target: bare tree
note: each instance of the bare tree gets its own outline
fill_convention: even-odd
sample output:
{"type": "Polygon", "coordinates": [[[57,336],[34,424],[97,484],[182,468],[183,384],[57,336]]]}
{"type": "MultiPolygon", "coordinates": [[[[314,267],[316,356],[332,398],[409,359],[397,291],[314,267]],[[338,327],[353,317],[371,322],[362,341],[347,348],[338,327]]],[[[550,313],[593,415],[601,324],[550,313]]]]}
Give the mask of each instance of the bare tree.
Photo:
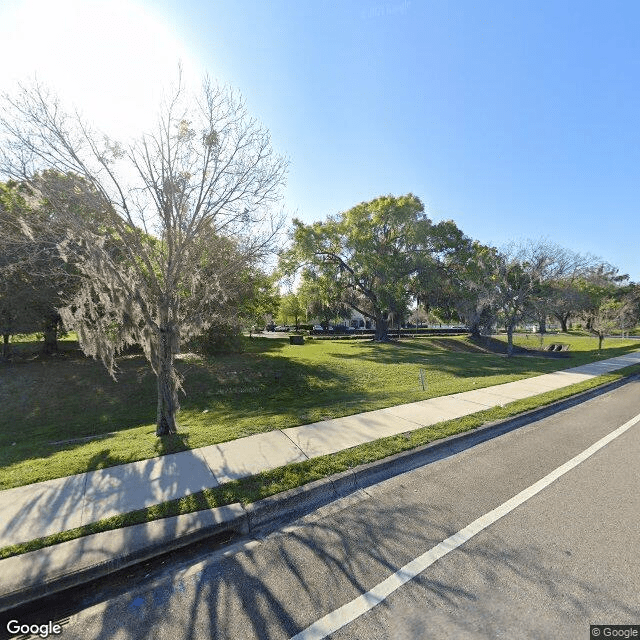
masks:
{"type": "Polygon", "coordinates": [[[516,324],[526,319],[531,319],[539,322],[541,334],[545,332],[546,317],[557,307],[562,309],[555,299],[557,295],[562,295],[561,284],[574,282],[585,274],[590,272],[599,264],[598,259],[590,255],[582,255],[543,239],[510,244],[501,251],[496,274],[494,296],[497,306],[503,314],[508,338],[507,354],[511,355],[513,351],[512,337],[516,324]]]}
{"type": "Polygon", "coordinates": [[[507,355],[511,356],[513,352],[513,335],[516,324],[532,314],[532,302],[537,294],[539,279],[539,265],[532,264],[511,253],[500,253],[495,278],[494,298],[497,309],[502,313],[507,334],[507,355]]]}
{"type": "Polygon", "coordinates": [[[125,145],[93,131],[78,114],[69,115],[51,93],[36,83],[4,98],[0,129],[4,133],[0,169],[8,176],[29,183],[64,219],[67,232],[59,251],[82,277],[78,292],[60,311],[67,327],[76,329],[84,353],[101,358],[113,376],[115,355],[128,344],[140,343],[158,378],[157,435],[175,434],[180,380],[173,361],[181,340],[200,333],[220,314],[228,311],[229,287],[234,274],[272,249],[283,221],[273,212],[286,176],[287,161],[273,152],[268,131],[248,115],[244,102],[231,91],[205,80],[200,94],[189,96],[180,79],[163,104],[154,129],[125,145]]]}
{"type": "Polygon", "coordinates": [[[579,312],[589,303],[578,283],[599,270],[615,269],[597,257],[590,254],[582,254],[563,247],[543,238],[535,241],[530,241],[522,246],[521,252],[527,261],[542,266],[539,275],[540,283],[539,294],[533,304],[534,313],[533,317],[539,324],[541,334],[545,333],[547,316],[552,315],[561,323],[561,329],[566,332],[568,328],[567,323],[572,314],[579,312]]]}
{"type": "Polygon", "coordinates": [[[605,298],[593,315],[590,330],[598,339],[598,350],[601,351],[603,341],[606,336],[623,327],[625,311],[623,303],[615,300],[614,298],[605,298]]]}

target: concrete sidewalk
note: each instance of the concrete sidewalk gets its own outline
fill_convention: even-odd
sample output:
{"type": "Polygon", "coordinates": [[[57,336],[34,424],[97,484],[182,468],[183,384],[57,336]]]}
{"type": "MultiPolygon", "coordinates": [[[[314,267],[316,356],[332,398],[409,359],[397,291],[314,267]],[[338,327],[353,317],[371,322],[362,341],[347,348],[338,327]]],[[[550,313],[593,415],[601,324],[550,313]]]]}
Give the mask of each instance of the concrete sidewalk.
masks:
{"type": "Polygon", "coordinates": [[[23,542],[180,497],[236,479],[288,464],[331,453],[380,438],[409,431],[571,385],[640,362],[640,351],[565,370],[508,383],[379,410],[251,436],[221,444],[20,487],[0,492],[0,546],[23,542]]]}

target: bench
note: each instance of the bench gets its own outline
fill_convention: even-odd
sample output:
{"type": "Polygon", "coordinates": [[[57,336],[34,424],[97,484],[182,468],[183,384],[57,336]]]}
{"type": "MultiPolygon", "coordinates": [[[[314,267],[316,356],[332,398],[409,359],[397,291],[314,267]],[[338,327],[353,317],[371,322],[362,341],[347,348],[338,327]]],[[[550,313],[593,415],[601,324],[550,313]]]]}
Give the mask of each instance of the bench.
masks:
{"type": "Polygon", "coordinates": [[[569,344],[554,343],[548,346],[546,350],[550,352],[562,352],[567,351],[571,348],[569,344]]]}

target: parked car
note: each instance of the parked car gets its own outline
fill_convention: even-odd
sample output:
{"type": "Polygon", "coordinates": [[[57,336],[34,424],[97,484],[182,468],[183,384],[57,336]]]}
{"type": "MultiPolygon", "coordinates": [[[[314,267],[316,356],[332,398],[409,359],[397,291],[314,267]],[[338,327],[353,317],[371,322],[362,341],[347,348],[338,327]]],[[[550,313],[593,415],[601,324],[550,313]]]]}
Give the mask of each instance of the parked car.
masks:
{"type": "Polygon", "coordinates": [[[313,327],[313,331],[316,332],[323,332],[324,330],[324,328],[320,325],[314,325],[313,327]]]}

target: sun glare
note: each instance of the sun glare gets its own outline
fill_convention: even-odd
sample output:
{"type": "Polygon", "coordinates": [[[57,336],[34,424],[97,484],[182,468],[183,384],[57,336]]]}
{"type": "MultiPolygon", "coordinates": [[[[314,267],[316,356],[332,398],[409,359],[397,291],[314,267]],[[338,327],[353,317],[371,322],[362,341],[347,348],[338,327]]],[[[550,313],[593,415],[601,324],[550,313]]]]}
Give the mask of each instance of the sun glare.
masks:
{"type": "Polygon", "coordinates": [[[121,138],[138,133],[149,125],[167,85],[177,79],[179,61],[183,68],[183,77],[188,84],[197,86],[202,72],[169,23],[147,7],[124,0],[23,0],[4,2],[0,9],[0,22],[3,34],[0,38],[0,57],[10,63],[5,65],[0,78],[0,89],[11,91],[17,81],[27,82],[35,76],[59,95],[65,105],[77,107],[87,119],[106,132],[121,138]]]}

